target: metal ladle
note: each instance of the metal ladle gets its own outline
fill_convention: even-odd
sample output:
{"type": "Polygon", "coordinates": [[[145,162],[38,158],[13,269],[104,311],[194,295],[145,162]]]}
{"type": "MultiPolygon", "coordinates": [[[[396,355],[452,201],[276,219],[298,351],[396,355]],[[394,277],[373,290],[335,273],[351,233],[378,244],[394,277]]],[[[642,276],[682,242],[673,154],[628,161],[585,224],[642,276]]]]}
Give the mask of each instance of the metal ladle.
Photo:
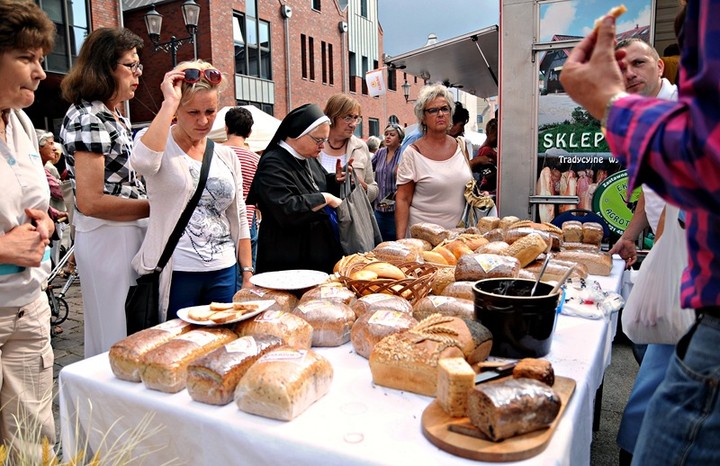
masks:
{"type": "Polygon", "coordinates": [[[541,279],[543,275],[552,256],[550,252],[547,252],[546,255],[545,261],[544,261],[539,273],[536,281],[532,289],[531,290],[530,296],[534,296],[537,286],[541,279]]]}

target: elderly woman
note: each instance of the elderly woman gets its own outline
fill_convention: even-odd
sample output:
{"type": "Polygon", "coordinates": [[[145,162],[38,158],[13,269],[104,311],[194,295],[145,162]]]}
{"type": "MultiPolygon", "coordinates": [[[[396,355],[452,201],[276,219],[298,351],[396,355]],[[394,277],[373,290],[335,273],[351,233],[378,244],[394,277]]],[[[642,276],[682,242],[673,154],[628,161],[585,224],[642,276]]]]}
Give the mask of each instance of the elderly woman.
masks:
{"type": "Polygon", "coordinates": [[[466,183],[472,179],[472,174],[468,163],[456,139],[445,133],[452,122],[452,113],[454,102],[451,94],[445,86],[437,84],[423,87],[420,92],[414,108],[418,123],[422,127],[424,135],[404,150],[397,174],[397,186],[395,210],[397,237],[404,238],[408,236],[410,225],[422,222],[429,222],[448,228],[456,227],[461,218],[465,204],[464,193],[466,183]]]}
{"type": "Polygon", "coordinates": [[[396,190],[396,178],[397,170],[400,159],[400,146],[404,137],[404,130],[394,122],[385,127],[384,136],[384,145],[375,154],[372,160],[372,164],[379,187],[379,194],[373,203],[375,216],[384,241],[391,241],[396,239],[395,218],[395,205],[394,201],[396,190]]]}
{"type": "Polygon", "coordinates": [[[55,165],[60,160],[61,152],[56,147],[53,134],[47,131],[40,130],[36,130],[38,141],[38,147],[48,183],[50,188],[51,200],[50,199],[51,215],[55,220],[66,210],[62,192],[60,176],[55,165]],[[56,210],[53,213],[52,209],[56,210]]]}
{"type": "Polygon", "coordinates": [[[325,206],[336,207],[342,202],[336,195],[339,189],[338,181],[343,179],[338,166],[336,173],[328,174],[317,159],[330,133],[329,119],[315,104],[306,104],[291,111],[283,120],[260,160],[248,198],[248,203],[254,203],[263,213],[262,226],[259,230],[257,262],[258,272],[263,272],[296,269],[309,269],[331,272],[335,263],[342,257],[342,251],[325,206]]]}
{"type": "Polygon", "coordinates": [[[354,99],[345,94],[337,94],[330,97],[325,106],[324,112],[330,120],[330,132],[329,137],[320,154],[319,161],[328,173],[334,174],[338,167],[344,167],[350,163],[356,175],[360,184],[366,192],[371,203],[377,198],[379,189],[375,179],[371,161],[371,155],[365,142],[353,134],[356,127],[362,120],[360,104],[354,99]]]}
{"type": "Polygon", "coordinates": [[[110,346],[127,335],[124,305],[128,290],[137,277],[130,264],[144,238],[149,207],[144,189],[134,178],[129,163],[133,142],[130,122],[120,113],[121,104],[134,97],[142,71],[137,52],[143,44],[142,39],[125,28],[99,28],[88,35],[82,46],[76,63],[61,84],[63,98],[72,103],[62,122],[60,137],[67,159],[69,175],[75,179],[76,212],[73,219],[75,230],[75,253],[77,264],[83,274],[81,284],[84,315],[84,354],[88,357],[107,351],[110,346]]]}
{"type": "MultiPolygon", "coordinates": [[[[0,181],[2,187],[0,202],[0,347],[0,444],[12,447],[9,454],[27,459],[27,464],[40,464],[40,445],[32,444],[44,437],[52,444],[56,441],[52,410],[53,365],[54,357],[50,341],[50,309],[46,295],[41,288],[50,271],[49,244],[54,224],[47,214],[50,194],[38,149],[36,133],[28,117],[20,110],[34,103],[35,91],[46,76],[42,65],[44,57],[53,49],[56,27],[34,2],[3,0],[0,4],[0,88],[0,181]]],[[[24,464],[17,457],[12,464],[24,464]]]]}
{"type": "MultiPolygon", "coordinates": [[[[212,143],[207,137],[217,116],[219,93],[225,82],[221,72],[202,60],[182,63],[165,75],[161,85],[164,99],[160,110],[145,133],[141,137],[131,157],[132,165],[146,181],[151,208],[148,232],[140,250],[132,262],[139,274],[144,275],[153,271],[180,216],[196,189],[207,145],[212,143]]],[[[249,230],[246,216],[240,163],[230,147],[214,144],[206,185],[170,260],[161,273],[160,298],[160,321],[176,318],[178,309],[215,302],[231,302],[236,289],[237,263],[242,267],[244,286],[250,286],[249,279],[253,273],[249,230]]]]}

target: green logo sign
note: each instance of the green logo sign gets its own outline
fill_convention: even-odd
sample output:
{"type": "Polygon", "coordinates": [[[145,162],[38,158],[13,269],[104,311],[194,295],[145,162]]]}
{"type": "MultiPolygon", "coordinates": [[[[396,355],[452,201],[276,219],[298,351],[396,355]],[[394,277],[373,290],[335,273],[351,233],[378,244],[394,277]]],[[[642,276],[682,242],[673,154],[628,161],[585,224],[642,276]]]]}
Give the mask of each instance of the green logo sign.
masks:
{"type": "Polygon", "coordinates": [[[623,170],[613,174],[600,183],[593,197],[593,211],[602,217],[607,223],[611,231],[615,233],[622,234],[627,227],[633,215],[634,210],[641,192],[640,186],[632,192],[629,199],[627,198],[628,180],[627,170],[623,170]]]}

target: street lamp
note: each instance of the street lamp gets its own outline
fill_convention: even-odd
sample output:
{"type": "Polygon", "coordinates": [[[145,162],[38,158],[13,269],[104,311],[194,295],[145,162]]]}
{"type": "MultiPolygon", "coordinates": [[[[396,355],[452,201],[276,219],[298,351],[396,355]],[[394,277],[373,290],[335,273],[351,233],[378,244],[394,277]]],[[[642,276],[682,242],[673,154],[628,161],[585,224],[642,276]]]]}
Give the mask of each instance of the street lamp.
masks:
{"type": "Polygon", "coordinates": [[[411,86],[408,82],[406,78],[402,86],[404,96],[406,103],[413,102],[417,100],[415,99],[409,99],[410,90],[411,86]]]}
{"type": "Polygon", "coordinates": [[[194,56],[197,60],[197,49],[196,36],[200,10],[200,6],[193,0],[186,0],[182,6],[182,13],[186,29],[191,36],[179,39],[174,36],[167,42],[160,43],[160,35],[162,24],[162,15],[156,11],[155,6],[152,5],[151,10],[145,14],[144,19],[148,35],[155,48],[155,51],[160,50],[171,53],[173,69],[177,64],[177,51],[179,47],[188,42],[193,44],[194,48],[194,56]]]}

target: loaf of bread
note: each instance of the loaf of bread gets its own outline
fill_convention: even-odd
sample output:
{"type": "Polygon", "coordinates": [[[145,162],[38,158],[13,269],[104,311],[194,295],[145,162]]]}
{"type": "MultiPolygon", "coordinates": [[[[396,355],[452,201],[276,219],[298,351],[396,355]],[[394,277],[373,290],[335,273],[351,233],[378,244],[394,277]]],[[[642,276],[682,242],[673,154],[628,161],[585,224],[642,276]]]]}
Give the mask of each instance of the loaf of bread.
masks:
{"type": "Polygon", "coordinates": [[[396,241],[387,241],[379,244],[373,249],[372,253],[376,258],[377,260],[395,263],[412,262],[420,261],[422,256],[420,251],[412,247],[396,241]]]}
{"type": "Polygon", "coordinates": [[[546,250],[552,246],[552,239],[549,232],[535,229],[529,226],[517,227],[512,226],[506,230],[504,238],[505,242],[511,245],[518,240],[532,234],[539,235],[545,242],[546,246],[546,250]]]}
{"type": "Polygon", "coordinates": [[[174,338],[144,354],[141,361],[142,366],[141,379],[147,388],[174,394],[185,388],[186,384],[187,367],[192,361],[237,338],[237,334],[226,328],[218,327],[195,329],[174,338]]]}
{"type": "Polygon", "coordinates": [[[441,295],[444,288],[455,281],[455,267],[443,267],[445,268],[440,268],[436,271],[431,284],[431,293],[435,295],[441,295]]]}
{"type": "Polygon", "coordinates": [[[582,224],[582,242],[586,244],[601,245],[604,235],[604,231],[603,227],[599,223],[593,222],[586,222],[582,224]]]}
{"type": "Polygon", "coordinates": [[[562,226],[563,238],[563,242],[573,242],[582,243],[582,223],[578,221],[574,220],[563,222],[562,226]]]}
{"type": "Polygon", "coordinates": [[[440,252],[436,251],[422,251],[421,254],[424,262],[430,263],[438,265],[449,265],[448,261],[445,258],[440,252]]]}
{"type": "Polygon", "coordinates": [[[247,371],[238,384],[234,394],[234,400],[241,411],[269,418],[287,421],[294,419],[327,393],[332,383],[333,375],[333,368],[327,359],[311,350],[302,350],[286,347],[281,347],[262,356],[247,371]]]}
{"type": "Polygon", "coordinates": [[[551,387],[554,385],[555,379],[554,370],[552,364],[546,360],[531,358],[524,358],[517,362],[516,366],[513,369],[512,376],[515,378],[525,378],[537,380],[551,387]]]}
{"type": "Polygon", "coordinates": [[[474,253],[481,254],[491,254],[504,255],[509,247],[509,244],[504,241],[492,241],[476,249],[474,253]]]}
{"type": "Polygon", "coordinates": [[[355,319],[355,314],[351,307],[341,302],[328,301],[319,299],[300,302],[293,311],[296,316],[300,317],[309,323],[313,327],[312,338],[312,346],[321,347],[330,347],[339,346],[350,341],[350,331],[355,319]]]}
{"type": "Polygon", "coordinates": [[[371,313],[380,310],[401,312],[412,315],[412,305],[405,299],[399,296],[382,293],[373,293],[361,297],[352,304],[351,308],[358,319],[367,313],[371,313]]]}
{"type": "Polygon", "coordinates": [[[489,243],[489,241],[480,234],[465,234],[461,234],[455,239],[463,242],[473,251],[489,243]]]}
{"type": "Polygon", "coordinates": [[[309,323],[302,318],[288,312],[287,311],[266,311],[248,320],[239,322],[233,329],[240,336],[268,334],[281,338],[285,345],[300,349],[310,349],[312,345],[313,328],[309,323]]]}
{"type": "Polygon", "coordinates": [[[442,243],[444,248],[448,249],[457,259],[465,255],[470,254],[474,252],[465,242],[461,240],[456,238],[445,243],[442,243]]]}
{"type": "Polygon", "coordinates": [[[520,220],[518,217],[514,216],[506,216],[501,218],[498,227],[504,230],[520,220]]]}
{"type": "Polygon", "coordinates": [[[505,230],[500,228],[496,228],[485,233],[483,236],[486,239],[490,242],[500,241],[504,241],[504,236],[505,230]]]}
{"type": "Polygon", "coordinates": [[[235,389],[239,381],[253,363],[264,354],[283,345],[282,339],[272,335],[261,334],[253,336],[244,336],[210,352],[206,355],[195,360],[188,366],[187,377],[187,390],[193,400],[211,405],[226,405],[232,401],[235,389]]]}
{"type": "Polygon", "coordinates": [[[417,301],[413,306],[413,317],[419,321],[424,319],[433,314],[438,313],[445,316],[450,316],[464,318],[472,318],[474,315],[474,303],[470,300],[447,296],[442,296],[428,295],[417,301]]]}
{"type": "Polygon", "coordinates": [[[471,364],[476,364],[485,361],[489,357],[493,343],[493,336],[489,329],[476,320],[474,318],[462,318],[469,330],[472,338],[474,348],[470,352],[465,354],[467,361],[471,364]]]}
{"type": "Polygon", "coordinates": [[[612,268],[612,258],[608,253],[602,252],[597,253],[581,251],[577,250],[578,251],[561,251],[555,254],[555,259],[568,261],[583,264],[586,266],[589,274],[606,276],[610,275],[612,268]]]}
{"type": "Polygon", "coordinates": [[[356,320],[351,329],[351,341],[356,353],[368,359],[373,349],[378,342],[387,336],[407,330],[418,324],[418,322],[411,314],[403,312],[383,310],[379,310],[366,313],[356,320]]]}
{"type": "Polygon", "coordinates": [[[471,281],[457,281],[449,284],[443,289],[441,295],[451,297],[462,299],[470,301],[474,301],[474,297],[473,286],[475,282],[471,281]]]}
{"type": "Polygon", "coordinates": [[[497,228],[499,228],[500,218],[496,217],[489,216],[487,217],[483,217],[479,219],[476,225],[479,231],[479,233],[484,235],[486,233],[497,228]]]}
{"type": "Polygon", "coordinates": [[[505,254],[509,256],[514,257],[519,261],[521,267],[525,267],[535,260],[539,255],[550,249],[548,244],[539,233],[532,233],[519,239],[512,244],[509,247],[505,254]]]}
{"type": "Polygon", "coordinates": [[[416,238],[403,238],[396,241],[403,245],[407,246],[420,252],[425,251],[429,251],[432,249],[432,245],[427,241],[422,239],[416,238]]]}
{"type": "Polygon", "coordinates": [[[455,281],[476,281],[491,278],[516,278],[521,267],[520,262],[515,257],[509,256],[502,256],[494,254],[470,254],[462,257],[458,262],[455,268],[455,281]]]}
{"type": "MultiPolygon", "coordinates": [[[[586,278],[588,274],[587,271],[587,267],[583,264],[578,264],[563,260],[551,259],[548,263],[542,277],[542,281],[546,282],[551,281],[559,281],[565,274],[569,268],[574,267],[571,277],[586,278]]],[[[525,268],[524,270],[531,272],[534,275],[530,278],[537,279],[537,276],[541,270],[544,261],[536,260],[525,268]]]]}
{"type": "Polygon", "coordinates": [[[579,250],[589,252],[599,252],[602,246],[598,244],[593,244],[574,242],[567,242],[563,241],[560,248],[561,251],[572,251],[579,250]]]}
{"type": "Polygon", "coordinates": [[[457,262],[457,258],[454,253],[445,247],[441,244],[437,246],[430,252],[434,252],[441,255],[447,264],[454,266],[457,262]]]}
{"type": "Polygon", "coordinates": [[[469,393],[474,389],[474,383],[475,373],[470,365],[464,358],[446,358],[439,360],[438,367],[437,400],[440,406],[446,414],[452,417],[466,417],[467,403],[469,393]]]}
{"type": "Polygon", "coordinates": [[[370,354],[369,362],[374,384],[434,397],[437,386],[439,360],[448,357],[465,357],[465,351],[470,352],[474,344],[467,326],[461,319],[435,314],[422,321],[410,330],[388,336],[377,343],[370,354]]]}
{"type": "Polygon", "coordinates": [[[471,423],[490,439],[497,442],[512,437],[544,428],[552,424],[561,409],[561,401],[559,396],[553,389],[538,381],[524,378],[520,379],[511,378],[502,381],[477,385],[469,394],[467,412],[471,423]]]}
{"type": "Polygon", "coordinates": [[[436,246],[444,240],[449,238],[451,233],[440,225],[429,223],[418,223],[410,226],[410,231],[411,237],[421,239],[429,242],[433,247],[436,246]]]}
{"type": "Polygon", "coordinates": [[[350,305],[356,300],[355,292],[336,282],[331,282],[331,283],[320,285],[310,289],[303,294],[298,304],[313,300],[324,300],[336,302],[339,302],[350,305]]]}
{"type": "Polygon", "coordinates": [[[144,354],[175,337],[196,328],[188,323],[179,319],[174,319],[133,334],[115,343],[109,350],[109,360],[113,374],[120,379],[133,382],[141,382],[141,359],[144,354]]]}
{"type": "Polygon", "coordinates": [[[298,300],[295,295],[287,291],[275,290],[254,286],[247,288],[241,288],[233,297],[233,302],[239,302],[261,300],[271,299],[275,301],[279,307],[275,310],[278,310],[289,312],[297,305],[298,300]]]}

